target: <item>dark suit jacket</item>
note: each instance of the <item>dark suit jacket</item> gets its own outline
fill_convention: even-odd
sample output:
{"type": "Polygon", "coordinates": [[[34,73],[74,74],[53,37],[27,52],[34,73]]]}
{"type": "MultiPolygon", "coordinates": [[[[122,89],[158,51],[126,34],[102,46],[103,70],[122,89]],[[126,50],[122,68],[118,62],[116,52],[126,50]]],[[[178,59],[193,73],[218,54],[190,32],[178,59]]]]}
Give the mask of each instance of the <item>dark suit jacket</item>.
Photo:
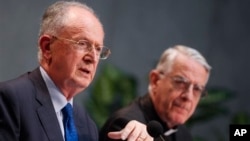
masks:
{"type": "MultiPolygon", "coordinates": [[[[23,75],[16,79],[9,81],[0,83],[0,141],[63,141],[63,137],[60,128],[49,93],[45,83],[42,77],[39,69],[37,68],[36,70],[27,73],[23,75]]],[[[98,141],[98,131],[96,125],[88,115],[85,110],[81,107],[73,103],[74,111],[74,118],[76,126],[78,131],[79,141],[98,141]]]]}
{"type": "MultiPolygon", "coordinates": [[[[99,137],[100,141],[115,141],[109,138],[108,139],[107,133],[111,131],[116,131],[120,130],[125,127],[128,121],[132,120],[136,120],[142,122],[140,123],[148,124],[149,122],[154,120],[159,122],[162,126],[164,128],[164,132],[168,130],[168,128],[164,122],[159,118],[154,108],[151,100],[149,95],[148,94],[138,98],[129,105],[128,106],[121,109],[113,114],[106,122],[102,128],[101,128],[99,137]]],[[[165,141],[192,141],[192,139],[191,135],[187,129],[184,125],[181,125],[177,127],[178,131],[174,133],[167,137],[163,135],[161,136],[163,137],[165,141]]],[[[154,141],[161,141],[163,140],[159,137],[154,139],[156,140],[154,141]]]]}

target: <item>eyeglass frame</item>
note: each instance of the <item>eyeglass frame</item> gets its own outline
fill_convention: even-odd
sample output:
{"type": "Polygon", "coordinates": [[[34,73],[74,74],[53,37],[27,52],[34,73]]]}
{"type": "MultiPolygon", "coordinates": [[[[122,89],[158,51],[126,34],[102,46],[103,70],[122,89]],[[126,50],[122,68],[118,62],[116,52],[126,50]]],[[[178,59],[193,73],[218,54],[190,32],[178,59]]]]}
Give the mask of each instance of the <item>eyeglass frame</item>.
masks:
{"type": "MultiPolygon", "coordinates": [[[[190,80],[182,76],[178,76],[180,75],[176,76],[172,76],[170,77],[171,79],[172,86],[173,84],[176,90],[188,91],[187,90],[191,87],[189,86],[193,85],[193,90],[192,90],[194,95],[197,96],[199,96],[203,98],[204,97],[208,95],[208,93],[206,89],[205,90],[205,86],[201,86],[197,84],[192,84],[194,83],[190,82],[190,80]],[[195,94],[195,90],[196,92],[198,89],[199,93],[200,94],[195,94]],[[181,86],[179,85],[183,84],[185,85],[181,86]],[[177,86],[178,84],[179,86],[177,86]]],[[[160,72],[160,75],[164,75],[164,73],[162,72],[160,72]]]]}
{"type": "Polygon", "coordinates": [[[76,40],[60,37],[53,35],[51,37],[58,40],[64,40],[68,41],[77,45],[78,46],[74,46],[75,49],[77,50],[81,50],[90,51],[94,48],[97,53],[96,55],[100,58],[98,59],[104,60],[108,58],[111,53],[111,51],[108,47],[104,46],[94,46],[87,40],[83,40],[83,39],[76,41],[76,40]],[[86,47],[82,47],[84,46],[85,43],[86,45],[86,47]],[[103,56],[102,53],[104,53],[104,57],[101,56],[103,56]]]}

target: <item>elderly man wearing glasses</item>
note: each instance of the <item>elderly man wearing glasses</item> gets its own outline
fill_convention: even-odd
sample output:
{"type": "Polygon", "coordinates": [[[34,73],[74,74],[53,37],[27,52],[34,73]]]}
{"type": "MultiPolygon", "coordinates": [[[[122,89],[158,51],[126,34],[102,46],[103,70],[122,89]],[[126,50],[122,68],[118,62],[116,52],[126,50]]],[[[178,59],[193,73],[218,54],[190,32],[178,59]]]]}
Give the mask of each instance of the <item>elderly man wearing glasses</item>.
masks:
{"type": "Polygon", "coordinates": [[[5,82],[0,83],[0,141],[98,141],[98,131],[96,125],[81,106],[77,105],[73,100],[75,96],[87,88],[94,78],[99,60],[108,58],[110,51],[108,48],[103,46],[104,34],[102,25],[92,9],[82,3],[74,1],[58,1],[47,8],[42,18],[38,42],[39,47],[38,58],[40,66],[34,70],[23,75],[18,78],[5,82]]]}
{"type": "Polygon", "coordinates": [[[152,140],[161,141],[192,141],[192,137],[188,130],[184,125],[187,120],[191,117],[194,112],[201,97],[206,95],[205,87],[208,81],[211,68],[203,56],[195,49],[181,45],[176,45],[176,46],[166,49],[163,53],[155,69],[152,70],[149,74],[148,94],[138,98],[129,105],[119,110],[110,117],[100,131],[100,137],[101,141],[112,141],[111,138],[120,139],[132,138],[135,140],[141,141],[143,140],[148,141],[152,140]],[[159,127],[153,127],[153,129],[146,129],[151,121],[157,121],[161,127],[163,131],[157,134],[153,133],[154,139],[148,135],[147,131],[153,130],[152,132],[159,132],[154,130],[158,130],[159,127]],[[137,130],[141,122],[140,130],[144,129],[144,131],[139,134],[134,134],[128,131],[128,128],[137,130]],[[125,127],[126,130],[119,130],[125,127]],[[136,122],[137,126],[134,126],[136,122]]]}
{"type": "MultiPolygon", "coordinates": [[[[34,70],[12,80],[0,83],[0,141],[98,141],[98,130],[96,125],[83,108],[72,100],[75,96],[86,89],[92,81],[95,75],[98,64],[100,60],[107,59],[111,52],[110,49],[103,45],[104,35],[103,26],[91,8],[82,3],[74,1],[58,1],[47,8],[43,15],[39,34],[38,45],[39,45],[38,58],[40,66],[34,70]]],[[[136,134],[145,133],[139,122],[130,122],[137,129],[124,128],[132,134],[136,134]]]]}

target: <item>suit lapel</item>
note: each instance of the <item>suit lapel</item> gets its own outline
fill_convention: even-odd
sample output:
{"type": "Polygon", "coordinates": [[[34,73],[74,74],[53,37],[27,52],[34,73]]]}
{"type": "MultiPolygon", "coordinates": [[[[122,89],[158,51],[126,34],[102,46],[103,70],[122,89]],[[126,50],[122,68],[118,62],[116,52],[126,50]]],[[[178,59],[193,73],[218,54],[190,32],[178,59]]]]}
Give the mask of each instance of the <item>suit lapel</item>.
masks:
{"type": "Polygon", "coordinates": [[[79,105],[77,105],[74,101],[73,105],[74,113],[74,119],[78,134],[79,140],[80,141],[87,141],[91,140],[88,138],[90,137],[92,133],[90,133],[90,131],[92,128],[90,129],[89,123],[86,115],[85,111],[81,111],[84,110],[80,108],[79,105]]]}
{"type": "Polygon", "coordinates": [[[43,128],[47,135],[50,141],[63,141],[63,138],[56,114],[54,110],[54,109],[49,93],[45,83],[41,75],[39,68],[38,68],[32,72],[29,76],[30,78],[33,82],[36,88],[36,98],[38,103],[37,108],[37,113],[43,127],[43,128]]]}
{"type": "Polygon", "coordinates": [[[63,141],[63,139],[60,127],[59,126],[57,118],[54,111],[46,107],[42,107],[38,109],[37,108],[38,115],[41,121],[41,123],[50,141],[63,141]]]}
{"type": "Polygon", "coordinates": [[[80,107],[77,107],[79,106],[75,103],[77,102],[73,102],[74,117],[74,119],[76,126],[81,127],[85,127],[86,125],[81,121],[85,121],[86,119],[85,120],[86,116],[85,118],[85,113],[81,111],[80,107]]]}

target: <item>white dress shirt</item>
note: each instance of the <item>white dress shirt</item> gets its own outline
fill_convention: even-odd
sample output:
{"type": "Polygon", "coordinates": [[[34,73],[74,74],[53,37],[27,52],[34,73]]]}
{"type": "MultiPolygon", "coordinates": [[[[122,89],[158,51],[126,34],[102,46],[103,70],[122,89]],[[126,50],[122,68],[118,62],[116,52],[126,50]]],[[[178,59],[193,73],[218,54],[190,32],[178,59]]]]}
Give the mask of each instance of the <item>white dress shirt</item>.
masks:
{"type": "Polygon", "coordinates": [[[45,82],[49,92],[56,114],[61,130],[64,139],[64,134],[63,117],[62,110],[69,102],[73,107],[73,99],[72,99],[68,101],[67,100],[65,96],[63,94],[57,87],[48,75],[44,69],[40,66],[40,70],[43,78],[45,82]]]}

